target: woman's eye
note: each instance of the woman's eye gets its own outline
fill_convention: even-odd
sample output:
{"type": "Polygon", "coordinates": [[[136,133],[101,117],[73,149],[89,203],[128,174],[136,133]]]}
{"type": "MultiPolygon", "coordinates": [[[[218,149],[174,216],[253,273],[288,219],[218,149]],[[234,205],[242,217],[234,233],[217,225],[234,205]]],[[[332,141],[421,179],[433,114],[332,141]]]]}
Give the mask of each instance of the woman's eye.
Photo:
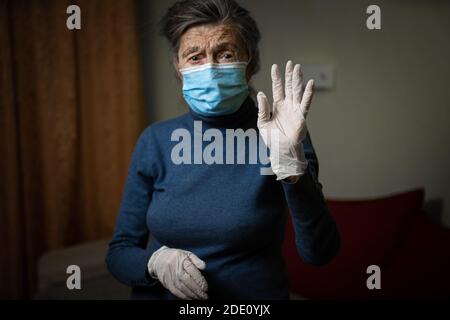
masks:
{"type": "Polygon", "coordinates": [[[201,54],[197,54],[195,55],[194,55],[188,58],[188,63],[193,64],[197,64],[201,63],[201,62],[204,58],[205,57],[201,54]]]}
{"type": "Polygon", "coordinates": [[[233,58],[233,55],[230,53],[225,53],[223,57],[228,60],[233,58]]]}
{"type": "Polygon", "coordinates": [[[234,60],[235,55],[231,52],[223,52],[218,55],[218,60],[221,61],[225,62],[234,60]]]}

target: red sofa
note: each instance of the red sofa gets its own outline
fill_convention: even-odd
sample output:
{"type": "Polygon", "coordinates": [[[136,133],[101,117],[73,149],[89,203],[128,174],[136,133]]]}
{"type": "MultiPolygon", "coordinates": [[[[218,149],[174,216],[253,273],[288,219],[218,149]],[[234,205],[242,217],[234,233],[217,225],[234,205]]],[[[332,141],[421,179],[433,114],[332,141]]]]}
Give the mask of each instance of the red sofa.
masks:
{"type": "Polygon", "coordinates": [[[450,298],[450,229],[432,223],[423,210],[424,198],[424,190],[415,190],[388,197],[371,200],[345,201],[339,200],[327,200],[329,208],[336,220],[341,236],[341,248],[335,259],[325,266],[315,267],[304,263],[298,255],[295,245],[295,235],[290,218],[287,225],[283,252],[289,273],[290,291],[305,298],[318,299],[394,299],[417,298],[450,298]],[[378,265],[381,270],[381,289],[368,290],[366,283],[367,279],[370,275],[365,272],[370,265],[378,265]]]}

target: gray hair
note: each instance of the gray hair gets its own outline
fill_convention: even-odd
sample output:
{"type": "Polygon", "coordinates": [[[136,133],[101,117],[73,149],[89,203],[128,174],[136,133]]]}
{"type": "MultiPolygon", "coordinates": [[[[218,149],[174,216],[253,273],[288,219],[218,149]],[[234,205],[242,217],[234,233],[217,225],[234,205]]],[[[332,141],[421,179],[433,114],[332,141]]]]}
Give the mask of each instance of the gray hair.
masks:
{"type": "Polygon", "coordinates": [[[162,36],[166,37],[169,42],[175,55],[179,50],[181,35],[191,27],[210,23],[225,24],[229,23],[234,26],[242,42],[246,47],[249,58],[248,72],[252,75],[258,72],[260,68],[260,59],[258,46],[261,36],[256,23],[247,10],[238,5],[236,1],[232,0],[181,0],[172,5],[160,21],[160,32],[162,36]]]}

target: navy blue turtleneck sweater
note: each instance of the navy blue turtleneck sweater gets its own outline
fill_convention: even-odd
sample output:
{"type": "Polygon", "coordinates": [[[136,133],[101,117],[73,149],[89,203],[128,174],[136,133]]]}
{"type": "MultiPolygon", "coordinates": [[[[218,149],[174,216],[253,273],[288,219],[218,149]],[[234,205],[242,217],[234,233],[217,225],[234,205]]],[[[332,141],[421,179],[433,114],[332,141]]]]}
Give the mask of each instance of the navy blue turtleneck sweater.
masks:
{"type": "MultiPolygon", "coordinates": [[[[142,133],[134,150],[113,237],[107,253],[106,262],[111,273],[120,281],[132,287],[133,298],[166,299],[177,299],[157,281],[148,275],[147,264],[151,255],[163,245],[193,252],[208,265],[202,272],[208,282],[210,299],[289,299],[287,275],[282,255],[282,245],[287,217],[291,214],[296,236],[296,245],[301,258],[314,265],[322,265],[330,261],[338,251],[340,239],[336,225],[326,206],[318,179],[318,162],[309,135],[304,142],[304,150],[309,164],[306,173],[295,183],[277,181],[275,175],[261,175],[262,163],[248,164],[194,164],[193,152],[191,163],[175,164],[171,157],[172,150],[180,141],[172,141],[172,133],[180,128],[194,136],[194,121],[201,121],[201,134],[212,127],[223,133],[228,129],[257,129],[257,108],[249,96],[239,110],[232,115],[210,118],[202,117],[192,111],[174,119],[153,124],[142,133]]],[[[246,151],[253,147],[246,143],[246,151]]],[[[203,142],[203,147],[211,142],[203,142]]]]}

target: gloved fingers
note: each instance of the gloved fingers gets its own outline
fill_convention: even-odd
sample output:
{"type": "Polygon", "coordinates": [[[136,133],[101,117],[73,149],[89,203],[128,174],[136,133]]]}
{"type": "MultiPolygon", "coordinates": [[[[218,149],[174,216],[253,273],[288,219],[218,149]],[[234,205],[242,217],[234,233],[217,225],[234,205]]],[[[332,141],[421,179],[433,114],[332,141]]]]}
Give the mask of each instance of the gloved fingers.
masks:
{"type": "Polygon", "coordinates": [[[274,63],[271,70],[272,86],[273,100],[275,105],[275,102],[279,102],[284,100],[283,86],[282,84],[281,77],[278,65],[274,63]]]}
{"type": "Polygon", "coordinates": [[[303,73],[300,65],[296,64],[294,68],[293,75],[293,97],[294,107],[299,109],[302,98],[303,75],[303,73]]]}
{"type": "Polygon", "coordinates": [[[174,285],[173,285],[168,288],[171,293],[181,299],[186,300],[191,300],[193,299],[189,297],[178,288],[174,285]]]}
{"type": "Polygon", "coordinates": [[[176,284],[176,286],[179,290],[181,292],[190,299],[198,300],[203,299],[198,295],[186,285],[185,281],[182,277],[176,284]]]}
{"type": "Polygon", "coordinates": [[[293,62],[290,60],[289,60],[286,65],[285,78],[285,99],[289,101],[293,100],[292,99],[293,81],[293,67],[294,69],[293,62]]]}
{"type": "Polygon", "coordinates": [[[270,120],[270,106],[268,100],[266,96],[263,92],[259,92],[257,96],[258,104],[258,110],[259,110],[258,114],[258,118],[259,122],[264,123],[270,120]]]}
{"type": "Polygon", "coordinates": [[[196,295],[196,299],[206,300],[208,297],[206,293],[201,287],[193,278],[188,272],[184,272],[181,281],[188,289],[196,295]]]}
{"type": "Polygon", "coordinates": [[[206,265],[207,264],[193,253],[192,252],[188,252],[188,257],[194,264],[198,269],[203,270],[205,269],[206,265]]]}
{"type": "Polygon", "coordinates": [[[208,290],[208,286],[206,280],[199,270],[197,268],[189,259],[186,259],[183,264],[184,269],[186,272],[190,277],[196,284],[202,292],[206,292],[208,290]]]}
{"type": "Polygon", "coordinates": [[[314,93],[314,82],[313,80],[309,80],[306,86],[305,91],[302,98],[301,106],[301,110],[304,117],[305,119],[308,113],[314,93]]]}

